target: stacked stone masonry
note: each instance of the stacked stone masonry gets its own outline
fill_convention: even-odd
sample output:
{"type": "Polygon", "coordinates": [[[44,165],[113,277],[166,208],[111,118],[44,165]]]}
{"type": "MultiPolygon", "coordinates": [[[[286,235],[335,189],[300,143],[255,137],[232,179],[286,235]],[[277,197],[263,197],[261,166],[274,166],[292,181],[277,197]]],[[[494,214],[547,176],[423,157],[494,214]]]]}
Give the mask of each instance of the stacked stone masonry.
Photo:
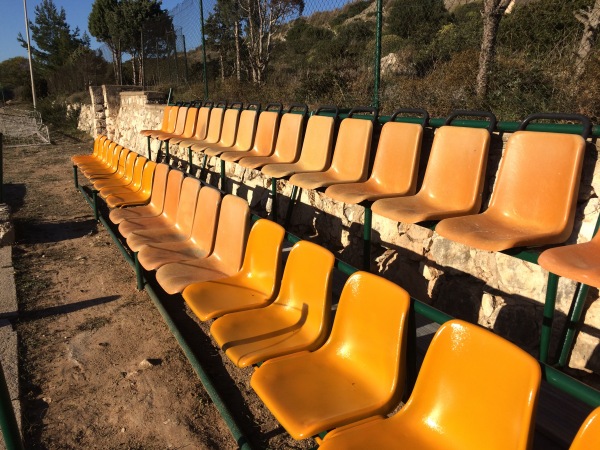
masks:
{"type": "MultiPolygon", "coordinates": [[[[481,251],[450,241],[422,226],[402,224],[374,214],[373,225],[372,270],[406,288],[411,295],[457,317],[482,324],[537,355],[547,279],[547,272],[538,266],[501,253],[481,251]]],[[[336,251],[341,259],[360,268],[362,245],[363,207],[334,201],[320,192],[303,190],[290,225],[291,231],[304,238],[308,238],[336,251]]],[[[153,104],[161,95],[147,92],[118,92],[117,87],[103,90],[104,119],[95,114],[95,127],[86,122],[90,115],[82,115],[81,129],[107,133],[110,138],[147,157],[147,139],[139,135],[139,129],[160,129],[164,105],[153,104]]],[[[584,242],[590,239],[600,210],[597,192],[600,187],[600,164],[597,160],[597,148],[589,143],[580,189],[575,227],[569,243],[584,242]]],[[[572,368],[600,374],[600,305],[598,289],[590,289],[584,316],[584,325],[579,333],[569,365],[572,368]]],[[[251,170],[232,163],[226,163],[227,191],[246,198],[254,211],[263,215],[270,211],[271,203],[269,196],[271,180],[258,170],[251,170]]],[[[557,314],[553,333],[552,356],[575,290],[575,283],[561,277],[557,301],[557,314]]],[[[495,135],[490,152],[484,206],[492,190],[497,167],[508,135],[495,135]]],[[[284,215],[292,186],[280,179],[278,186],[279,215],[284,215]]],[[[172,164],[186,167],[187,149],[171,146],[172,164]]],[[[218,182],[219,162],[218,158],[208,158],[208,181],[214,184],[218,182]]],[[[151,145],[152,160],[156,160],[159,144],[155,140],[151,145]]],[[[201,155],[194,153],[193,162],[198,168],[201,163],[201,155]]],[[[90,88],[93,106],[99,88],[90,88]]],[[[425,138],[424,151],[431,140],[430,135],[425,138]]],[[[421,172],[427,163],[421,160],[421,172]]]]}

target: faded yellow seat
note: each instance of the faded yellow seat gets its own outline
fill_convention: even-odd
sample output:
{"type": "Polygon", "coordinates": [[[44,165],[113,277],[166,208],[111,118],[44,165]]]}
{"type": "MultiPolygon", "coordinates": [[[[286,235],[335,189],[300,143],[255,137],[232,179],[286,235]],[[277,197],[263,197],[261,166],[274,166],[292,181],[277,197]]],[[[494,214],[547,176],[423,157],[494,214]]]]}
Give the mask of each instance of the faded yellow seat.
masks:
{"type": "Polygon", "coordinates": [[[369,157],[371,145],[373,128],[373,122],[377,120],[377,110],[372,108],[354,108],[341,123],[336,142],[331,165],[328,169],[322,172],[308,173],[297,173],[289,178],[290,183],[301,188],[310,189],[322,188],[341,183],[362,182],[367,179],[369,157]],[[355,119],[352,115],[371,109],[373,113],[373,120],[355,119]]]}
{"type": "Polygon", "coordinates": [[[326,435],[320,448],[324,450],[377,449],[393,449],[400,448],[426,450],[449,449],[472,450],[523,450],[531,448],[535,422],[534,417],[541,377],[541,371],[537,361],[521,349],[500,337],[476,325],[457,320],[453,320],[442,325],[434,337],[427,352],[413,391],[407,403],[392,418],[374,417],[362,422],[337,429],[326,435]]]}
{"type": "Polygon", "coordinates": [[[173,242],[184,241],[189,238],[193,222],[197,204],[205,198],[199,196],[201,185],[200,180],[192,177],[184,178],[178,203],[176,215],[174,219],[157,227],[147,227],[136,230],[126,238],[128,247],[134,252],[138,251],[145,245],[155,242],[173,242]]]}
{"type": "MultiPolygon", "coordinates": [[[[124,207],[143,205],[147,204],[150,199],[152,188],[153,178],[157,163],[150,161],[146,161],[142,173],[140,186],[137,190],[132,187],[138,184],[135,178],[130,186],[133,188],[128,192],[114,193],[106,197],[105,201],[109,208],[124,207]]],[[[143,157],[138,157],[137,161],[143,157]]]]}
{"type": "Polygon", "coordinates": [[[204,139],[188,139],[183,141],[178,144],[182,147],[190,147],[193,149],[194,145],[200,145],[208,143],[214,143],[219,141],[220,137],[224,113],[227,107],[226,103],[218,103],[215,107],[211,109],[209,119],[207,132],[204,139]]]}
{"type": "Polygon", "coordinates": [[[241,269],[234,275],[214,281],[208,281],[191,284],[183,290],[182,296],[194,314],[201,320],[207,320],[230,312],[239,311],[265,306],[273,300],[279,286],[281,269],[281,252],[285,230],[280,225],[265,219],[260,219],[253,226],[250,232],[241,269]]]}
{"type": "Polygon", "coordinates": [[[168,175],[163,208],[160,214],[156,216],[134,218],[122,221],[119,224],[118,231],[125,239],[136,230],[147,228],[166,226],[168,223],[173,221],[176,215],[183,182],[185,175],[180,171],[175,169],[169,171],[168,175]]]}
{"type": "Polygon", "coordinates": [[[292,163],[296,161],[299,156],[305,118],[309,108],[303,104],[292,104],[287,113],[282,116],[279,126],[275,148],[272,155],[268,156],[247,156],[237,162],[244,167],[248,168],[257,169],[267,164],[284,163],[292,163]],[[302,108],[302,113],[299,114],[291,112],[296,108],[302,108]]]}
{"type": "Polygon", "coordinates": [[[300,241],[292,248],[286,264],[279,293],[273,303],[266,307],[231,313],[255,304],[254,297],[248,302],[246,296],[229,296],[220,295],[220,282],[211,282],[211,289],[206,286],[201,294],[197,295],[199,308],[204,311],[209,309],[208,303],[214,303],[219,315],[226,313],[212,324],[210,331],[217,343],[231,360],[239,367],[244,367],[280,356],[301,351],[314,351],[324,343],[328,335],[331,319],[331,287],[334,258],[333,254],[322,247],[307,241],[300,241]],[[209,302],[205,302],[207,290],[212,296],[209,302]]]}
{"type": "MultiPolygon", "coordinates": [[[[206,257],[212,252],[221,202],[220,191],[204,186],[199,193],[203,200],[197,202],[190,237],[183,241],[163,243],[159,242],[152,242],[141,248],[138,254],[138,259],[141,265],[147,270],[155,270],[166,264],[206,257]]],[[[226,202],[227,209],[231,203],[226,202]]]]}
{"type": "Polygon", "coordinates": [[[124,148],[121,152],[118,165],[116,172],[112,174],[98,175],[90,177],[89,180],[93,185],[95,190],[99,190],[104,187],[113,186],[122,186],[130,183],[136,159],[138,155],[136,152],[133,152],[128,149],[124,148]]]}
{"type": "MultiPolygon", "coordinates": [[[[242,111],[240,116],[234,145],[226,149],[230,151],[246,151],[252,148],[258,116],[260,109],[260,104],[250,104],[247,109],[242,111]]],[[[222,147],[215,147],[211,144],[204,145],[199,145],[195,148],[199,149],[209,156],[217,156],[226,150],[222,147]]]]}
{"type": "Polygon", "coordinates": [[[261,112],[258,118],[258,123],[256,127],[256,132],[252,147],[246,150],[242,149],[232,148],[220,154],[220,159],[224,161],[235,162],[243,157],[252,156],[269,156],[273,151],[282,107],[281,104],[268,104],[265,111],[261,112]],[[273,107],[277,108],[276,112],[268,109],[273,107]]]}
{"type": "Polygon", "coordinates": [[[570,447],[569,450],[588,450],[597,449],[600,444],[600,406],[593,411],[589,415],[581,426],[570,447]]]}
{"type": "Polygon", "coordinates": [[[159,130],[153,129],[144,129],[139,132],[142,136],[148,137],[154,132],[160,131],[161,132],[168,132],[170,123],[169,122],[169,112],[173,106],[167,104],[163,110],[163,114],[161,126],[159,130]]]}
{"type": "Polygon", "coordinates": [[[200,108],[194,107],[189,107],[186,116],[185,121],[184,128],[181,134],[165,134],[161,135],[158,139],[164,141],[168,140],[170,144],[174,144],[193,137],[195,132],[198,115],[200,108]]]}
{"type": "Polygon", "coordinates": [[[322,347],[312,352],[302,352],[269,360],[254,372],[251,379],[251,386],[283,427],[296,439],[304,439],[321,432],[377,414],[388,414],[399,402],[404,386],[405,371],[406,323],[410,300],[408,293],[393,283],[375,275],[364,272],[357,272],[348,279],[340,298],[330,337],[322,347]]]}
{"type": "Polygon", "coordinates": [[[198,282],[225,278],[238,272],[241,266],[246,242],[248,236],[250,212],[249,207],[246,201],[238,197],[230,195],[225,197],[222,202],[217,228],[213,251],[208,257],[163,265],[156,271],[156,279],[166,293],[175,294],[181,292],[189,285],[198,282]]]}
{"type": "Polygon", "coordinates": [[[163,132],[159,131],[151,134],[151,137],[162,141],[169,140],[171,137],[180,136],[182,135],[185,129],[187,116],[190,109],[193,109],[188,106],[180,106],[177,113],[177,118],[174,131],[168,132],[163,132]]]}
{"type": "Polygon", "coordinates": [[[207,148],[213,148],[217,149],[222,148],[228,148],[234,145],[240,116],[240,112],[243,107],[243,103],[237,103],[229,108],[225,112],[219,141],[213,144],[208,144],[203,148],[203,144],[196,144],[191,147],[195,151],[203,151],[207,148]],[[240,107],[233,107],[238,104],[240,107]]]}
{"type": "Polygon", "coordinates": [[[109,212],[109,220],[115,224],[120,224],[122,221],[145,217],[152,217],[160,215],[163,209],[168,175],[169,171],[169,166],[165,164],[158,164],[155,170],[153,181],[151,198],[147,205],[120,209],[114,209],[109,212]]]}
{"type": "Polygon", "coordinates": [[[184,141],[189,139],[193,139],[197,136],[201,136],[205,137],[206,133],[211,106],[201,106],[195,111],[192,115],[192,119],[188,117],[186,120],[186,127],[183,134],[180,136],[174,136],[169,141],[171,145],[177,144],[178,145],[184,141]],[[187,122],[193,119],[193,122],[190,126],[187,122]]]}
{"type": "Polygon", "coordinates": [[[318,115],[319,112],[332,109],[329,107],[321,107],[308,120],[305,134],[299,159],[294,163],[279,163],[266,165],[261,168],[261,172],[268,177],[277,178],[285,178],[299,172],[320,172],[325,170],[330,166],[335,123],[337,116],[337,108],[334,109],[335,113],[335,117],[322,116],[318,115]]]}
{"type": "Polygon", "coordinates": [[[489,112],[490,126],[486,129],[468,128],[451,125],[452,120],[458,116],[475,115],[471,112],[457,111],[450,115],[446,121],[446,125],[439,128],[435,134],[422,186],[416,195],[377,200],[372,207],[373,212],[380,215],[399,222],[410,223],[460,216],[476,213],[480,210],[485,179],[485,173],[491,134],[495,126],[495,117],[489,112]]]}
{"type": "Polygon", "coordinates": [[[72,163],[75,165],[86,162],[91,162],[99,160],[100,158],[102,146],[104,142],[108,137],[104,135],[97,135],[94,140],[93,150],[91,154],[87,154],[73,155],[71,158],[72,163]]]}
{"type": "Polygon", "coordinates": [[[211,116],[211,112],[213,107],[213,102],[205,102],[203,106],[199,109],[194,132],[193,137],[186,139],[174,138],[171,142],[175,143],[184,148],[188,147],[194,143],[206,139],[209,125],[209,121],[211,116]]]}
{"type": "Polygon", "coordinates": [[[423,110],[415,110],[399,109],[394,112],[389,121],[382,128],[371,175],[367,181],[360,183],[337,184],[327,188],[325,194],[333,199],[349,204],[357,204],[367,201],[371,202],[383,198],[410,195],[415,193],[423,132],[428,120],[428,113],[423,110]],[[395,122],[399,114],[408,112],[423,115],[423,123],[419,124],[395,122]]]}
{"type": "MultiPolygon", "coordinates": [[[[546,245],[564,242],[572,232],[586,141],[582,136],[545,132],[517,131],[509,138],[501,161],[492,195],[487,210],[480,214],[446,220],[439,223],[435,231],[449,239],[483,250],[500,251],[516,247],[546,245]]],[[[525,120],[521,128],[525,128],[534,115],[525,120]]]]}

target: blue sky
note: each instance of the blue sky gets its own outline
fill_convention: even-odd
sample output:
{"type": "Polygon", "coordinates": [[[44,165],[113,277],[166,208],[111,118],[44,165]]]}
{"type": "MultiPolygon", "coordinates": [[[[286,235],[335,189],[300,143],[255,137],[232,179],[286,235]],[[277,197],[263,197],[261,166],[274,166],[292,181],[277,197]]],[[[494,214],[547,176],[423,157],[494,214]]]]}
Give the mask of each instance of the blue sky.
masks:
{"type": "MultiPolygon", "coordinates": [[[[19,31],[25,36],[25,22],[24,15],[23,0],[2,0],[2,14],[0,14],[0,61],[17,56],[27,56],[27,51],[16,41],[19,31]]],[[[67,21],[73,30],[78,25],[82,33],[87,30],[88,17],[91,10],[92,0],[53,0],[59,10],[61,6],[65,9],[67,21]]],[[[34,21],[35,15],[35,7],[41,3],[41,0],[27,0],[27,6],[30,21],[34,21]]],[[[168,10],[172,8],[182,0],[163,0],[163,8],[168,10]]],[[[99,44],[92,38],[92,47],[97,48],[99,44]]]]}

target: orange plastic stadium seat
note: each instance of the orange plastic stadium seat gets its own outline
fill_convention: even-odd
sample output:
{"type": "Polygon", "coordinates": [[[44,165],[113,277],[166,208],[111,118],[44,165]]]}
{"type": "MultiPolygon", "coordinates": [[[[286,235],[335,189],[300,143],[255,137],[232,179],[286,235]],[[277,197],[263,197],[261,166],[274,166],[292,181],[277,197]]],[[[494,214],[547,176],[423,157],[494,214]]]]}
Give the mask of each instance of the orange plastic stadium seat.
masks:
{"type": "MultiPolygon", "coordinates": [[[[278,296],[270,306],[229,314],[230,310],[245,308],[248,302],[246,296],[228,295],[218,297],[219,282],[210,282],[215,286],[210,292],[218,295],[214,300],[218,310],[228,313],[217,319],[212,325],[210,331],[217,343],[231,360],[239,367],[246,367],[272,358],[302,351],[314,351],[324,343],[329,333],[331,318],[331,287],[334,258],[333,254],[322,247],[307,241],[300,241],[292,248],[287,261],[278,296]]],[[[198,297],[199,308],[206,310],[204,295],[198,297]]]]}
{"type": "Polygon", "coordinates": [[[158,137],[159,140],[168,141],[173,144],[175,139],[179,142],[183,140],[192,138],[194,136],[197,119],[199,111],[199,108],[195,107],[189,107],[185,119],[184,128],[182,133],[178,134],[174,133],[170,134],[165,133],[158,137]]]}
{"type": "Polygon", "coordinates": [[[156,242],[177,242],[184,241],[189,238],[191,231],[197,204],[205,199],[199,196],[201,185],[200,180],[192,177],[187,177],[183,182],[177,210],[174,220],[163,226],[139,229],[135,231],[127,237],[127,245],[133,251],[139,251],[144,245],[156,242]]]}
{"type": "MultiPolygon", "coordinates": [[[[141,265],[147,270],[155,270],[166,264],[207,257],[212,252],[221,202],[221,196],[219,191],[205,186],[200,192],[202,200],[197,203],[191,231],[189,238],[183,241],[163,243],[159,242],[154,242],[142,247],[138,254],[138,259],[141,265]]],[[[226,207],[232,203],[227,202],[226,207]]]]}
{"type": "Polygon", "coordinates": [[[121,178],[125,174],[126,170],[127,158],[133,152],[135,157],[138,154],[124,147],[122,147],[117,161],[116,170],[113,172],[104,172],[90,173],[90,176],[88,178],[91,183],[101,180],[113,179],[113,180],[121,178]]]}
{"type": "Polygon", "coordinates": [[[273,300],[279,285],[281,269],[281,253],[285,231],[280,225],[265,219],[260,219],[255,223],[250,232],[241,269],[234,275],[214,281],[208,281],[191,284],[184,289],[182,294],[185,301],[197,317],[204,321],[227,313],[265,306],[273,300]]]}
{"type": "Polygon", "coordinates": [[[485,113],[490,121],[488,129],[470,128],[450,125],[454,117],[477,114],[464,111],[456,111],[449,116],[445,125],[438,129],[435,135],[421,188],[416,195],[377,200],[372,207],[373,212],[398,222],[411,223],[440,219],[477,213],[480,209],[485,178],[485,173],[491,134],[495,126],[496,120],[492,113],[485,113]]]}
{"type": "Polygon", "coordinates": [[[184,173],[178,170],[174,169],[169,171],[167,179],[167,183],[162,212],[157,216],[133,218],[121,221],[118,228],[120,234],[125,238],[135,231],[140,229],[165,226],[173,221],[176,215],[183,181],[185,177],[184,173]]]}
{"type": "MultiPolygon", "coordinates": [[[[585,139],[581,136],[547,132],[517,131],[508,139],[488,208],[484,213],[440,222],[435,231],[447,238],[481,250],[500,251],[516,247],[554,244],[564,242],[572,233],[585,148],[585,139]]],[[[547,114],[529,116],[520,127],[523,131],[531,120],[540,117],[547,118],[547,114]]],[[[549,115],[557,118],[563,116],[549,115]]]]}
{"type": "Polygon", "coordinates": [[[357,108],[350,111],[347,118],[342,121],[339,130],[333,155],[331,166],[323,172],[309,173],[297,173],[289,179],[290,183],[301,188],[310,189],[323,188],[335,184],[357,182],[362,182],[366,180],[367,176],[373,128],[373,122],[377,120],[377,110],[373,108],[357,108]],[[373,113],[373,120],[358,119],[351,117],[357,113],[364,112],[367,110],[373,113]]]}
{"type": "Polygon", "coordinates": [[[94,140],[93,152],[90,154],[74,155],[70,158],[74,165],[86,162],[91,162],[99,160],[100,158],[102,146],[104,142],[107,138],[105,135],[98,135],[94,140]]]}
{"type": "Polygon", "coordinates": [[[335,124],[338,113],[337,107],[320,107],[308,120],[305,134],[299,159],[294,163],[279,163],[266,165],[261,168],[261,172],[268,177],[277,178],[285,178],[299,172],[320,172],[325,170],[330,166],[332,151],[332,146],[335,124]],[[335,113],[334,117],[323,116],[317,115],[322,111],[328,111],[332,109],[335,113]]]}
{"type": "Polygon", "coordinates": [[[177,115],[177,119],[176,123],[175,128],[172,132],[160,132],[152,133],[152,137],[159,140],[169,140],[171,137],[180,136],[182,135],[185,129],[188,113],[191,108],[188,106],[180,106],[177,115]]]}
{"type": "Polygon", "coordinates": [[[156,271],[156,279],[166,293],[175,294],[181,292],[189,285],[198,282],[225,278],[235,274],[240,270],[249,228],[250,209],[246,201],[238,197],[230,195],[223,199],[220,211],[213,251],[208,257],[163,265],[156,271]]]}
{"type": "Polygon", "coordinates": [[[181,107],[178,105],[173,105],[169,111],[169,115],[168,119],[169,123],[167,130],[164,131],[160,130],[155,130],[148,134],[152,139],[159,135],[163,133],[173,133],[175,130],[178,122],[179,110],[181,107]]]}
{"type": "Polygon", "coordinates": [[[133,175],[130,183],[124,186],[111,186],[100,189],[99,194],[101,197],[105,199],[109,196],[115,194],[124,193],[135,192],[140,189],[141,185],[142,177],[145,165],[148,160],[143,156],[138,156],[135,161],[133,175]]]}
{"type": "Polygon", "coordinates": [[[358,204],[365,201],[374,201],[380,199],[398,196],[413,195],[416,190],[417,177],[423,132],[423,128],[427,125],[428,114],[425,110],[399,109],[394,112],[389,121],[382,128],[371,175],[367,181],[360,183],[337,184],[327,188],[325,194],[333,199],[349,204],[358,204]],[[419,113],[423,118],[423,124],[394,122],[400,113],[419,113]]]}
{"type": "Polygon", "coordinates": [[[104,178],[111,177],[115,175],[119,168],[119,164],[121,155],[125,150],[126,153],[130,152],[121,145],[116,145],[113,150],[109,159],[105,167],[94,167],[86,166],[82,171],[85,176],[91,181],[104,178]]]}
{"type": "Polygon", "coordinates": [[[251,148],[246,150],[234,148],[231,148],[220,154],[219,158],[225,161],[234,162],[246,156],[269,156],[273,151],[278,128],[279,120],[282,108],[282,104],[273,103],[266,106],[266,110],[260,113],[258,120],[254,142],[251,148]],[[275,111],[270,111],[271,106],[278,109],[275,111]]]}
{"type": "Polygon", "coordinates": [[[196,122],[194,134],[191,138],[187,139],[174,138],[171,142],[175,143],[184,148],[189,147],[193,143],[197,142],[206,138],[209,122],[210,116],[213,106],[213,102],[205,102],[203,106],[199,110],[196,122]]]}
{"type": "Polygon", "coordinates": [[[136,159],[139,155],[135,152],[125,149],[121,153],[118,170],[113,176],[108,175],[89,178],[92,183],[93,183],[94,189],[99,190],[106,187],[113,186],[124,186],[130,184],[133,177],[136,159]]]}
{"type": "Polygon", "coordinates": [[[98,149],[97,157],[91,158],[83,158],[74,164],[81,170],[87,166],[94,165],[101,165],[107,161],[109,150],[109,146],[113,151],[116,143],[111,147],[112,140],[106,138],[101,140],[97,143],[98,149]]]}
{"type": "Polygon", "coordinates": [[[335,430],[327,435],[319,448],[323,450],[378,449],[402,449],[523,450],[531,448],[535,422],[534,417],[541,377],[540,366],[534,358],[513,344],[476,325],[453,319],[441,326],[434,337],[426,354],[412,394],[406,404],[392,418],[374,417],[359,423],[335,430]]]}
{"type": "Polygon", "coordinates": [[[125,220],[128,220],[145,217],[152,217],[160,215],[163,210],[168,174],[170,169],[168,165],[164,164],[158,164],[156,168],[153,180],[152,191],[150,202],[146,205],[129,208],[111,210],[109,214],[109,218],[112,223],[118,224],[125,220]]]}
{"type": "Polygon", "coordinates": [[[569,449],[570,450],[588,450],[597,449],[600,444],[600,406],[590,413],[580,428],[569,449]]]}
{"type": "Polygon", "coordinates": [[[110,173],[116,171],[116,165],[118,162],[118,158],[123,147],[115,142],[111,142],[107,144],[103,160],[96,162],[83,164],[78,167],[87,178],[95,173],[110,173]]]}
{"type": "Polygon", "coordinates": [[[323,346],[312,352],[302,352],[269,360],[256,370],[251,379],[251,386],[283,427],[296,439],[304,439],[321,432],[378,414],[388,414],[399,402],[404,387],[405,367],[406,327],[410,298],[407,292],[392,282],[367,272],[358,272],[349,277],[342,292],[330,336],[323,346]]]}
{"type": "Polygon", "coordinates": [[[243,103],[236,103],[227,110],[225,111],[221,133],[219,141],[213,144],[204,144],[199,143],[192,146],[192,149],[196,151],[204,151],[205,148],[228,148],[234,145],[237,131],[240,114],[240,112],[243,107],[243,103]],[[234,105],[239,105],[239,107],[234,107],[234,105]]]}
{"type": "Polygon", "coordinates": [[[282,116],[279,127],[275,148],[272,155],[268,156],[249,156],[241,159],[237,162],[244,167],[253,169],[257,169],[267,164],[282,163],[293,163],[298,159],[299,155],[303,131],[304,120],[308,111],[308,107],[303,104],[292,104],[287,113],[282,116]],[[302,108],[302,113],[298,114],[291,112],[296,108],[302,108]]]}
{"type": "Polygon", "coordinates": [[[163,110],[163,117],[161,126],[159,130],[153,129],[144,129],[140,131],[140,134],[147,137],[151,136],[152,133],[158,131],[168,133],[169,131],[169,112],[173,107],[167,104],[163,110]]]}
{"type": "Polygon", "coordinates": [[[226,103],[220,103],[210,111],[210,117],[208,123],[208,128],[204,139],[187,139],[178,144],[182,147],[189,147],[193,148],[195,144],[213,143],[218,142],[220,138],[222,124],[225,111],[227,106],[226,103]]]}
{"type": "MultiPolygon", "coordinates": [[[[260,104],[250,104],[247,109],[242,111],[240,115],[235,142],[231,147],[227,148],[228,151],[247,151],[251,149],[255,134],[257,121],[260,109],[260,104]]],[[[226,149],[222,147],[216,147],[208,143],[206,144],[198,144],[195,149],[203,151],[207,156],[218,156],[226,149]]]]}
{"type": "MultiPolygon", "coordinates": [[[[132,189],[128,192],[119,193],[115,192],[105,198],[106,203],[109,208],[124,207],[143,205],[147,204],[150,200],[152,189],[153,178],[157,163],[151,161],[147,161],[144,165],[139,188],[135,189],[138,183],[135,178],[129,186],[132,189]]],[[[109,190],[114,188],[105,188],[109,190]]],[[[143,157],[139,156],[138,160],[143,157]]]]}

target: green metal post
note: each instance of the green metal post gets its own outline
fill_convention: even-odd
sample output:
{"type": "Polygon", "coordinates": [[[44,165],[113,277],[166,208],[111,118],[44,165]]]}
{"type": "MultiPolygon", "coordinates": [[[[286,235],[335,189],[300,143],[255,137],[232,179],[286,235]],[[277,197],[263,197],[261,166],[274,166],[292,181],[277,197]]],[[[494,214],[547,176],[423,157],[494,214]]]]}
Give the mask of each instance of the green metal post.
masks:
{"type": "Polygon", "coordinates": [[[165,142],[165,163],[168,164],[170,163],[169,143],[169,142],[167,139],[165,142]]]}
{"type": "Polygon", "coordinates": [[[147,142],[148,156],[148,160],[152,161],[151,154],[151,136],[147,136],[147,142]]]}
{"type": "Polygon", "coordinates": [[[189,147],[188,150],[188,172],[191,176],[192,172],[192,160],[193,156],[191,147],[189,147]]]}
{"type": "Polygon", "coordinates": [[[381,52],[382,30],[382,12],[383,8],[382,4],[382,0],[377,0],[376,21],[376,41],[374,68],[374,88],[372,106],[379,109],[380,68],[381,62],[381,52]]]}
{"type": "Polygon", "coordinates": [[[159,141],[159,147],[157,151],[157,163],[158,161],[158,155],[160,154],[162,147],[163,141],[159,141]]]}
{"type": "Polygon", "coordinates": [[[74,183],[76,190],[79,186],[78,181],[78,173],[77,166],[75,165],[73,165],[73,173],[74,183]]]}
{"type": "Polygon", "coordinates": [[[1,428],[6,450],[20,450],[24,449],[20,433],[14,411],[12,406],[12,402],[2,367],[0,366],[0,428],[1,428]]]}
{"type": "Polygon", "coordinates": [[[549,271],[548,278],[546,296],[543,313],[540,342],[540,362],[547,363],[553,322],[558,282],[559,277],[549,271]]]}
{"type": "Polygon", "coordinates": [[[223,191],[225,191],[225,183],[226,179],[225,168],[225,162],[224,160],[220,160],[220,189],[223,191]]]}
{"type": "Polygon", "coordinates": [[[575,299],[572,303],[565,327],[563,331],[563,339],[561,339],[562,344],[557,365],[560,368],[564,367],[568,363],[568,359],[572,349],[576,331],[578,325],[581,317],[589,289],[589,286],[578,282],[575,299]]]}
{"type": "Polygon", "coordinates": [[[140,291],[144,289],[144,279],[141,265],[140,265],[138,256],[138,252],[133,252],[134,267],[135,271],[136,277],[137,290],[140,291]]]}
{"type": "Polygon", "coordinates": [[[171,88],[169,88],[168,98],[167,101],[167,105],[170,105],[171,103],[171,102],[173,95],[172,96],[173,92],[173,89],[171,88]]]}
{"type": "Polygon", "coordinates": [[[371,244],[372,224],[372,211],[370,205],[366,205],[364,208],[364,214],[363,237],[363,270],[370,271],[371,244]]]}
{"type": "Polygon", "coordinates": [[[272,205],[272,209],[271,214],[273,222],[277,222],[277,187],[276,180],[275,178],[271,178],[271,189],[272,205]]]}
{"type": "Polygon", "coordinates": [[[206,168],[207,164],[207,155],[205,154],[204,153],[203,158],[202,165],[200,174],[200,178],[202,178],[205,173],[206,168]]]}
{"type": "Polygon", "coordinates": [[[298,186],[293,185],[291,194],[287,209],[286,215],[284,223],[284,227],[286,230],[289,226],[292,216],[293,209],[296,201],[296,197],[299,196],[299,192],[302,190],[297,187],[298,186]]]}
{"type": "Polygon", "coordinates": [[[96,221],[99,221],[99,214],[97,196],[98,198],[98,191],[94,189],[93,191],[92,189],[92,195],[93,207],[94,217],[96,221]]]}
{"type": "Polygon", "coordinates": [[[206,48],[204,24],[203,1],[204,0],[200,0],[200,9],[201,31],[202,40],[203,60],[203,65],[204,97],[204,101],[208,100],[208,84],[207,73],[206,52],[206,48]]]}

